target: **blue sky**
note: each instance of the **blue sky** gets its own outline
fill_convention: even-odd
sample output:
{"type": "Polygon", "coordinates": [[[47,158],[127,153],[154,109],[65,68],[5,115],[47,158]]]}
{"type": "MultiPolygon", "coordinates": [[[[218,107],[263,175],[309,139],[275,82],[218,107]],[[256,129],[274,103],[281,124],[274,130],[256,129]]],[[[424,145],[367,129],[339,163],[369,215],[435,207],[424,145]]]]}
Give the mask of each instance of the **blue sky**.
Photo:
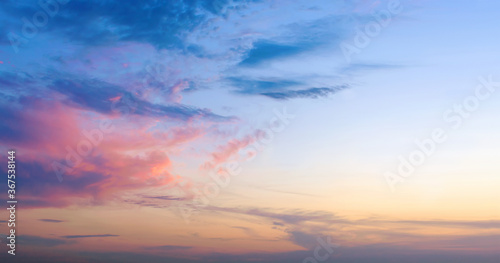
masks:
{"type": "MultiPolygon", "coordinates": [[[[331,238],[342,247],[330,255],[337,262],[498,262],[500,221],[498,165],[499,95],[492,92],[454,128],[458,115],[450,111],[477,95],[476,90],[488,79],[494,87],[500,80],[499,35],[493,30],[500,5],[497,1],[354,0],[350,1],[222,1],[60,1],[47,6],[33,1],[5,1],[1,6],[0,68],[1,100],[0,148],[18,150],[22,212],[19,227],[26,251],[16,259],[29,263],[41,259],[53,262],[92,262],[97,258],[113,262],[136,262],[140,260],[182,262],[251,262],[307,262],[320,239],[331,238]],[[397,172],[403,160],[419,149],[414,142],[428,140],[436,129],[443,129],[446,139],[394,189],[384,175],[397,172]],[[237,167],[238,174],[229,176],[229,167],[237,167]],[[390,20],[376,20],[382,14],[390,14],[390,20]]],[[[6,221],[0,221],[3,234],[7,228],[6,221]]]]}

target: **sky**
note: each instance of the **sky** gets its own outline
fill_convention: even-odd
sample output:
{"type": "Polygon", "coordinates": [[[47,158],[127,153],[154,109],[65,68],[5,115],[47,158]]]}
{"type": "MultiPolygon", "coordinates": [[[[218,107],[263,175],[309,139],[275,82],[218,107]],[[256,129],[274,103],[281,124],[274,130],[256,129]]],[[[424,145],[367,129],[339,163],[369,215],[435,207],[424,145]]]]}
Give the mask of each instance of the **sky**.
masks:
{"type": "MultiPolygon", "coordinates": [[[[324,262],[357,263],[372,262],[487,263],[500,261],[500,170],[498,163],[500,144],[500,93],[499,35],[494,30],[500,7],[499,1],[359,0],[304,0],[124,1],[43,0],[39,1],[3,1],[0,5],[0,150],[2,173],[7,175],[8,150],[16,151],[16,255],[9,255],[9,210],[1,209],[2,262],[324,262]]],[[[7,209],[7,176],[2,181],[0,199],[7,209]]]]}

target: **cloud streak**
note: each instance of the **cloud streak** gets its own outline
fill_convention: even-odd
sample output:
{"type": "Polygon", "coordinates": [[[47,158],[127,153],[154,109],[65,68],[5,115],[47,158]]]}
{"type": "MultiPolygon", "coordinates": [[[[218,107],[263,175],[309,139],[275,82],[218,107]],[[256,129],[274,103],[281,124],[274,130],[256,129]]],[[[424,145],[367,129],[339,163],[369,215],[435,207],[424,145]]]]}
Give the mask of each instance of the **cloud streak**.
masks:
{"type": "Polygon", "coordinates": [[[105,234],[101,234],[99,235],[70,235],[62,236],[63,238],[70,239],[88,238],[94,238],[111,237],[117,237],[120,235],[105,234]]]}
{"type": "Polygon", "coordinates": [[[51,223],[59,223],[66,222],[62,220],[50,219],[38,219],[39,221],[51,223]]]}
{"type": "Polygon", "coordinates": [[[299,98],[310,98],[315,99],[328,96],[332,94],[336,93],[347,88],[347,86],[338,86],[340,87],[328,88],[312,88],[300,90],[291,90],[280,92],[264,92],[260,94],[274,99],[281,100],[285,100],[299,98]]]}

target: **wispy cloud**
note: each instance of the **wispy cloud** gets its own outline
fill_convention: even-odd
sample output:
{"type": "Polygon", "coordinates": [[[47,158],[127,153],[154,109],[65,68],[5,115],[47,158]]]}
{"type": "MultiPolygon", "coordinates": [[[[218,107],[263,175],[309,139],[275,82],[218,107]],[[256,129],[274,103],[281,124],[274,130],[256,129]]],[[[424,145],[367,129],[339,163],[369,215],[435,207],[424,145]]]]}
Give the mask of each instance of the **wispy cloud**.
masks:
{"type": "Polygon", "coordinates": [[[145,249],[150,250],[161,250],[165,251],[178,250],[185,250],[193,248],[190,246],[184,246],[168,245],[164,245],[162,246],[157,246],[145,247],[145,249]]]}
{"type": "Polygon", "coordinates": [[[216,120],[228,120],[232,118],[224,117],[211,113],[208,109],[196,109],[198,108],[178,104],[164,105],[154,104],[140,99],[124,89],[101,81],[93,80],[57,79],[48,87],[67,96],[67,103],[70,105],[76,105],[102,113],[109,114],[113,114],[113,98],[118,98],[127,102],[130,114],[135,114],[159,117],[169,117],[174,119],[187,120],[197,116],[210,118],[216,120]]]}
{"type": "Polygon", "coordinates": [[[119,235],[106,234],[102,234],[100,235],[70,235],[63,236],[61,237],[69,239],[86,238],[93,238],[110,237],[118,237],[119,235]]]}
{"type": "Polygon", "coordinates": [[[340,86],[332,88],[312,88],[300,90],[291,90],[280,92],[264,92],[260,94],[262,95],[276,99],[280,100],[284,100],[298,98],[312,98],[314,99],[327,96],[338,92],[348,87],[344,85],[345,86],[340,86]]]}
{"type": "Polygon", "coordinates": [[[47,247],[54,247],[67,244],[71,244],[73,242],[67,240],[55,238],[49,238],[37,236],[27,235],[20,235],[18,238],[19,243],[23,245],[24,246],[47,247]]]}
{"type": "Polygon", "coordinates": [[[66,222],[62,220],[50,219],[38,219],[39,221],[53,223],[59,223],[66,222]]]}

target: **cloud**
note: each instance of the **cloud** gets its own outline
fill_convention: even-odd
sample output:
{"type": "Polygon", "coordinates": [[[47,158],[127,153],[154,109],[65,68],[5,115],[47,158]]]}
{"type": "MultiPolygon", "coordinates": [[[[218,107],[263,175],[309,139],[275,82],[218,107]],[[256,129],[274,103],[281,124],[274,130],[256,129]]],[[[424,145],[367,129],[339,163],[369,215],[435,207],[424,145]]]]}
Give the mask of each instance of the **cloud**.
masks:
{"type": "MultiPolygon", "coordinates": [[[[17,180],[17,184],[27,191],[23,198],[24,207],[64,207],[70,205],[87,205],[91,204],[98,205],[106,201],[116,199],[115,194],[138,189],[160,187],[168,184],[174,179],[169,172],[171,163],[168,157],[162,152],[148,152],[143,156],[130,157],[122,154],[109,152],[104,156],[98,154],[94,156],[87,157],[80,165],[64,175],[64,180],[59,182],[51,165],[50,158],[46,161],[40,160],[31,160],[31,157],[27,157],[19,168],[17,180]]],[[[66,160],[60,160],[61,164],[66,160]]]]}
{"type": "Polygon", "coordinates": [[[243,230],[245,234],[251,237],[257,237],[259,236],[257,232],[252,229],[247,227],[237,226],[233,226],[232,228],[243,230]]]}
{"type": "Polygon", "coordinates": [[[50,219],[38,219],[39,221],[53,223],[59,223],[66,222],[62,220],[50,219]]]}
{"type": "MultiPolygon", "coordinates": [[[[151,0],[135,2],[84,0],[72,0],[66,4],[60,5],[57,14],[50,18],[44,29],[44,33],[48,33],[70,41],[89,46],[113,45],[119,42],[131,41],[150,44],[159,49],[184,49],[186,38],[194,29],[206,23],[214,16],[226,16],[229,9],[224,9],[228,2],[219,0],[215,1],[157,1],[151,0]]],[[[18,2],[10,1],[3,5],[4,15],[12,18],[25,17],[32,17],[40,8],[35,2],[25,1],[18,2]]],[[[6,23],[4,30],[20,29],[22,25],[15,19],[4,19],[6,23]]],[[[2,32],[3,36],[7,32],[2,32]]]]}
{"type": "Polygon", "coordinates": [[[145,198],[156,199],[172,201],[172,200],[175,201],[183,200],[183,198],[171,196],[142,196],[145,198]]]}
{"type": "Polygon", "coordinates": [[[239,64],[239,66],[247,67],[266,66],[267,63],[280,59],[291,57],[323,47],[330,45],[333,46],[339,43],[348,36],[346,28],[349,28],[350,19],[345,16],[329,16],[305,22],[297,22],[284,25],[277,29],[272,38],[261,38],[253,42],[252,48],[248,50],[239,64]]]}
{"type": "Polygon", "coordinates": [[[379,70],[396,69],[404,67],[401,65],[386,64],[380,63],[350,63],[350,64],[344,67],[340,70],[340,72],[345,73],[357,72],[369,70],[379,70]]]}
{"type": "Polygon", "coordinates": [[[336,223],[346,223],[350,222],[350,221],[325,211],[318,211],[296,210],[283,210],[278,212],[267,209],[257,208],[240,208],[218,207],[211,206],[207,209],[218,212],[234,213],[260,217],[268,219],[275,224],[276,222],[284,224],[293,225],[297,225],[306,222],[327,222],[331,224],[336,223]],[[277,220],[279,221],[272,221],[277,220]]]}
{"type": "MultiPolygon", "coordinates": [[[[129,116],[122,120],[106,114],[91,112],[78,106],[70,106],[57,100],[44,99],[32,96],[21,96],[14,103],[0,104],[0,108],[5,115],[0,127],[0,142],[7,143],[20,152],[24,165],[19,167],[18,183],[26,190],[24,207],[62,207],[73,204],[99,204],[113,198],[114,194],[129,190],[136,190],[142,188],[156,187],[168,184],[173,178],[170,173],[172,163],[166,152],[180,151],[186,144],[203,137],[209,132],[211,121],[206,120],[200,124],[196,124],[192,119],[176,123],[159,124],[157,119],[142,115],[129,116]],[[101,120],[108,120],[120,131],[103,135],[101,143],[92,148],[91,153],[80,157],[81,162],[75,165],[68,164],[68,158],[74,161],[76,157],[71,152],[77,150],[78,145],[88,140],[84,133],[97,129],[101,120]],[[59,183],[53,166],[54,162],[68,168],[64,170],[63,182],[59,183]],[[162,150],[151,150],[158,147],[162,150]],[[43,155],[37,154],[43,151],[43,155]]],[[[91,100],[92,86],[84,96],[75,96],[75,101],[87,106],[86,99],[91,100]]],[[[100,108],[99,99],[105,98],[96,91],[96,102],[91,105],[95,108],[100,108]]]]}
{"type": "Polygon", "coordinates": [[[182,246],[168,245],[164,245],[162,246],[157,246],[145,247],[145,249],[150,250],[162,250],[166,251],[177,250],[184,250],[194,248],[190,246],[182,246]]]}
{"type": "Polygon", "coordinates": [[[237,155],[240,150],[246,147],[255,141],[255,136],[248,135],[240,139],[232,139],[228,141],[225,145],[219,145],[215,151],[211,153],[212,160],[206,162],[200,167],[203,169],[213,169],[219,165],[233,158],[237,155]]]}
{"type": "MultiPolygon", "coordinates": [[[[406,246],[398,244],[394,241],[381,244],[369,245],[343,246],[339,247],[329,260],[333,262],[346,263],[351,262],[368,263],[401,262],[415,263],[424,262],[463,263],[475,262],[494,263],[498,262],[498,251],[495,247],[498,243],[498,235],[478,235],[469,237],[461,236],[457,237],[451,247],[425,248],[413,243],[406,246]],[[488,250],[477,249],[484,245],[488,250]]],[[[169,252],[184,251],[192,248],[188,246],[181,246],[171,245],[144,247],[145,253],[121,251],[91,252],[69,252],[54,251],[50,256],[55,258],[54,262],[68,262],[67,257],[85,262],[97,259],[107,262],[137,262],[141,261],[154,262],[176,262],[180,263],[211,262],[218,262],[222,263],[237,262],[286,263],[313,256],[314,250],[318,244],[313,244],[313,236],[307,234],[294,233],[297,240],[312,249],[277,252],[226,253],[206,253],[188,258],[173,257],[169,252]],[[153,251],[166,252],[166,254],[154,254],[153,251]]],[[[37,254],[37,259],[33,254],[25,252],[18,255],[25,262],[52,262],[37,254]]],[[[72,242],[72,239],[56,239],[60,242],[72,242]]],[[[43,239],[35,242],[43,246],[43,239]]],[[[440,243],[444,245],[449,241],[444,240],[440,243]]],[[[422,243],[428,242],[428,239],[422,239],[422,243]]],[[[5,257],[3,253],[0,258],[5,257]]]]}
{"type": "Polygon", "coordinates": [[[300,231],[291,231],[289,232],[290,236],[290,240],[297,245],[305,248],[310,250],[317,246],[318,244],[317,237],[318,239],[318,234],[313,234],[300,231]]]}
{"type": "MultiPolygon", "coordinates": [[[[140,194],[136,195],[128,196],[123,198],[123,202],[130,204],[137,205],[145,207],[160,208],[160,209],[172,207],[172,202],[179,202],[187,200],[188,198],[179,194],[179,196],[163,195],[157,195],[151,196],[140,194]]],[[[190,186],[180,186],[175,179],[174,179],[169,186],[174,185],[178,187],[188,188],[190,186]]],[[[159,193],[166,190],[159,188],[159,193]]]]}
{"type": "Polygon", "coordinates": [[[23,198],[25,207],[60,207],[77,203],[77,200],[82,198],[89,199],[94,196],[97,197],[101,191],[99,185],[104,184],[109,177],[104,176],[100,173],[90,172],[83,172],[76,176],[65,176],[64,181],[59,183],[50,165],[44,162],[25,160],[23,166],[19,166],[18,171],[17,184],[25,189],[26,193],[23,198]]]}
{"type": "Polygon", "coordinates": [[[18,237],[18,241],[21,245],[26,246],[47,247],[53,247],[57,246],[72,243],[70,242],[62,239],[52,238],[46,238],[37,236],[25,235],[21,235],[19,236],[18,237]]]}
{"type": "Polygon", "coordinates": [[[18,99],[18,103],[0,104],[0,109],[3,113],[3,120],[0,126],[0,141],[11,144],[14,147],[22,147],[44,149],[46,154],[50,154],[54,152],[54,142],[60,142],[65,145],[75,141],[74,135],[79,133],[78,121],[81,119],[77,112],[73,110],[65,108],[62,104],[55,101],[48,102],[38,98],[30,96],[31,97],[22,97],[18,99]],[[37,129],[32,129],[29,127],[37,127],[37,129]]]}
{"type": "Polygon", "coordinates": [[[235,88],[238,93],[245,94],[260,94],[263,92],[284,90],[291,87],[296,86],[303,84],[302,82],[288,80],[278,79],[269,79],[265,80],[259,79],[252,79],[244,77],[228,77],[226,80],[230,82],[231,85],[235,88]]]}
{"type": "Polygon", "coordinates": [[[253,66],[258,65],[266,61],[295,55],[305,51],[312,47],[305,45],[292,45],[280,44],[275,42],[263,40],[259,40],[254,44],[252,49],[250,49],[243,60],[241,61],[239,65],[246,66],[253,66]]]}
{"type": "Polygon", "coordinates": [[[340,85],[332,87],[308,88],[303,89],[297,88],[305,85],[305,82],[280,79],[254,79],[243,77],[228,77],[226,79],[236,91],[238,94],[259,95],[279,100],[284,100],[300,98],[310,98],[314,99],[327,96],[348,88],[348,85],[340,85]]]}
{"type": "Polygon", "coordinates": [[[135,114],[156,117],[167,117],[186,121],[195,117],[201,117],[213,120],[231,120],[231,117],[225,117],[214,114],[209,109],[198,109],[193,107],[177,104],[164,105],[151,103],[141,99],[131,93],[120,87],[97,80],[91,80],[83,79],[79,80],[73,79],[55,79],[49,87],[49,88],[67,96],[65,102],[69,105],[97,111],[104,114],[111,114],[119,112],[125,114],[135,114]]]}
{"type": "Polygon", "coordinates": [[[312,98],[317,99],[315,98],[325,97],[347,88],[347,86],[340,86],[332,88],[312,88],[300,90],[291,90],[279,92],[264,92],[260,94],[274,99],[283,100],[298,98],[312,98]]]}
{"type": "Polygon", "coordinates": [[[360,247],[368,243],[378,243],[388,247],[400,246],[408,250],[416,248],[423,249],[462,249],[466,247],[474,247],[479,250],[492,251],[494,246],[488,245],[498,242],[498,234],[489,235],[481,234],[459,235],[450,234],[446,235],[415,233],[415,230],[424,230],[430,226],[443,227],[460,230],[469,229],[474,231],[485,230],[491,231],[500,230],[500,223],[496,220],[474,221],[462,221],[404,220],[393,220],[385,218],[350,219],[325,211],[281,209],[282,210],[273,209],[233,207],[211,207],[205,208],[212,212],[233,213],[248,217],[248,221],[255,223],[257,217],[262,219],[262,223],[268,223],[270,228],[276,229],[276,225],[288,235],[287,239],[291,242],[305,248],[310,249],[316,242],[317,237],[331,237],[337,244],[347,243],[351,246],[360,247]],[[407,232],[401,229],[408,229],[407,232]]]}
{"type": "Polygon", "coordinates": [[[120,235],[105,234],[101,234],[99,235],[70,235],[63,236],[61,237],[69,239],[86,238],[93,238],[110,237],[117,237],[120,235]]]}
{"type": "Polygon", "coordinates": [[[489,229],[500,229],[500,220],[494,220],[472,221],[464,221],[458,220],[454,221],[436,220],[408,220],[392,221],[388,220],[387,222],[389,223],[404,224],[408,224],[424,226],[429,226],[452,227],[466,227],[470,228],[489,229]]]}
{"type": "Polygon", "coordinates": [[[36,83],[36,79],[32,76],[29,74],[22,72],[17,72],[17,73],[6,71],[0,71],[0,86],[6,87],[10,87],[9,88],[8,90],[4,90],[5,92],[10,93],[18,92],[27,86],[31,86],[32,84],[36,83]]]}

